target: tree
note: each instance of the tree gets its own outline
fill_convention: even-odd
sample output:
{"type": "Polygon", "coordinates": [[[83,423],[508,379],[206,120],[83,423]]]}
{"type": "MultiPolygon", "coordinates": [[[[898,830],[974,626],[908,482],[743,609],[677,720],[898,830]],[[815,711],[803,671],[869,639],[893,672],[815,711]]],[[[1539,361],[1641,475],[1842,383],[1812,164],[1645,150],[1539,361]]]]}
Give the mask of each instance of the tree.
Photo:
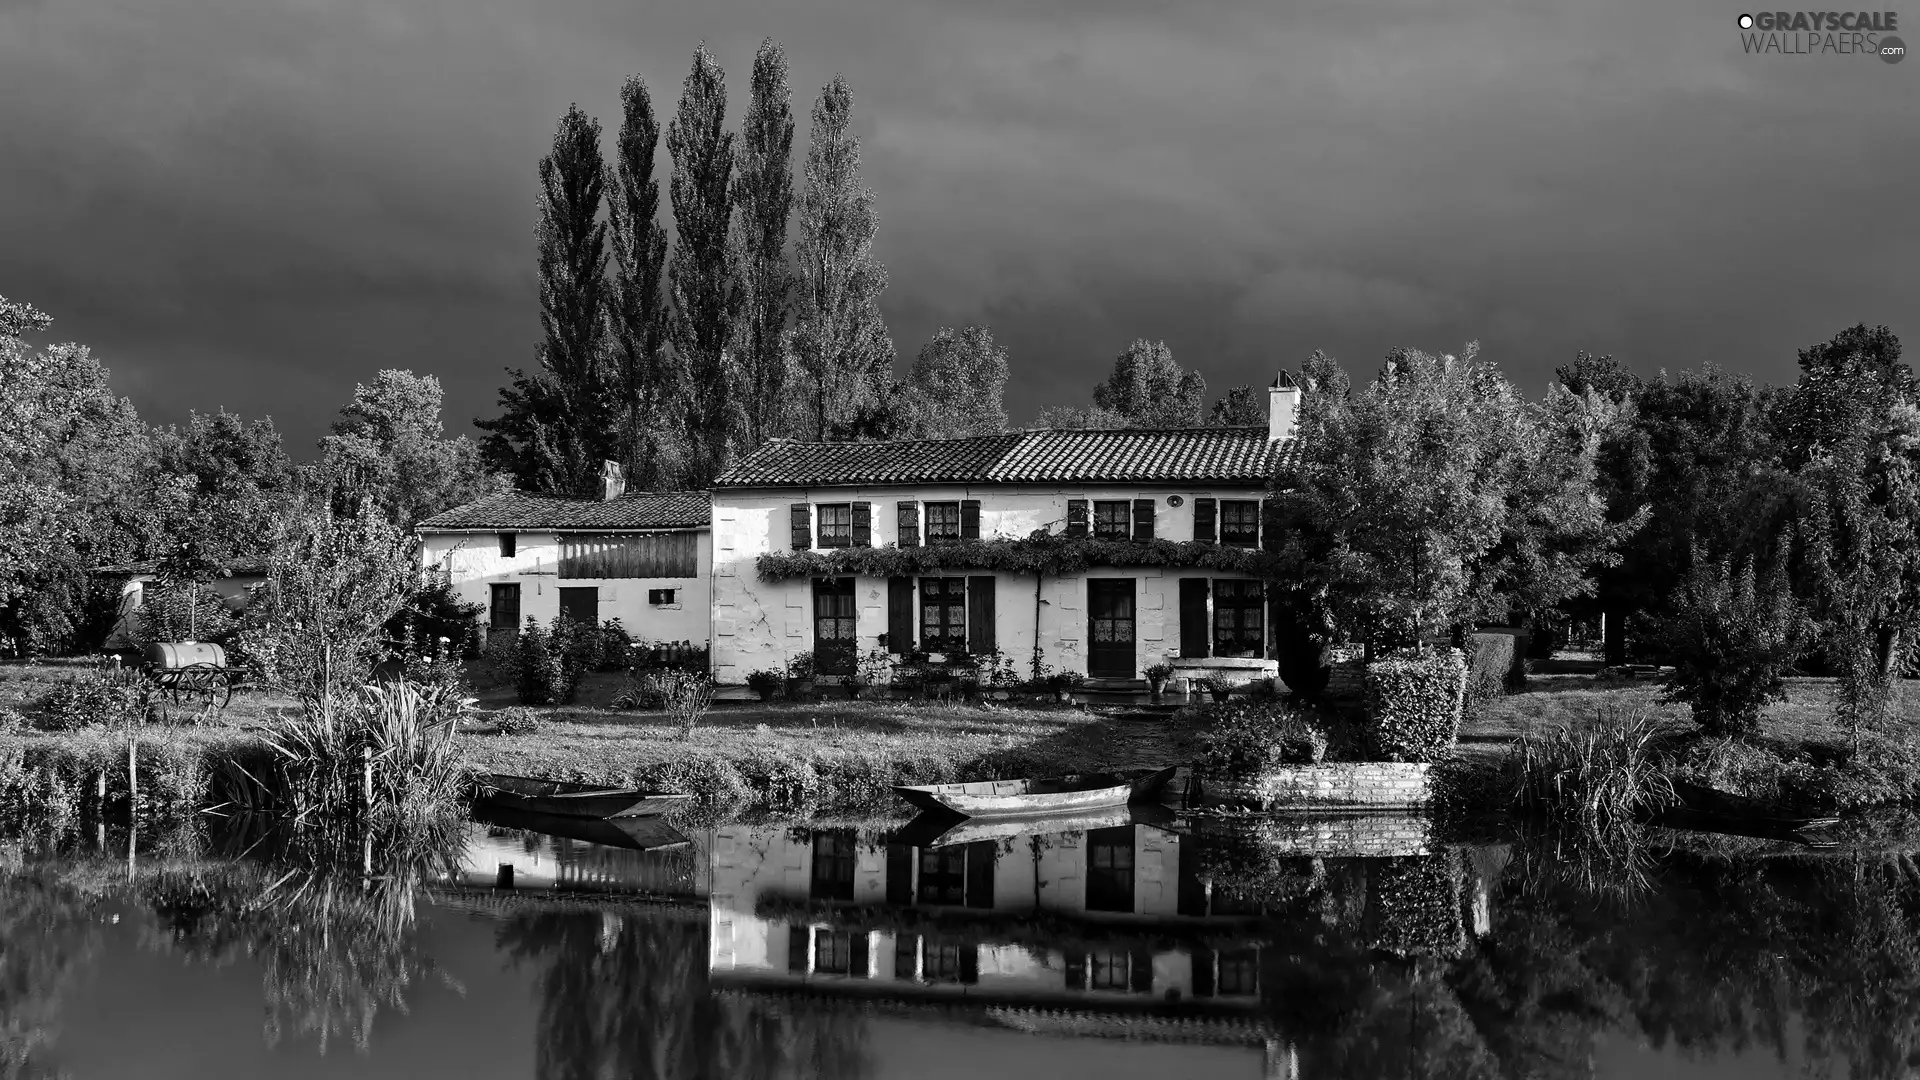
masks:
{"type": "Polygon", "coordinates": [[[785,54],[770,38],[761,44],[753,66],[752,95],[743,126],[739,167],[732,186],[737,221],[734,275],[740,289],[739,346],[743,440],[751,448],[784,430],[787,362],[784,336],[793,280],[784,251],[793,204],[791,158],[794,125],[785,54]]]}
{"type": "Polygon", "coordinates": [[[187,426],[152,430],[145,500],[154,518],[161,577],[178,582],[205,582],[233,563],[262,559],[275,521],[283,514],[294,491],[295,471],[270,417],[249,422],[224,411],[212,414],[191,413],[187,426]]]}
{"type": "Polygon", "coordinates": [[[1222,398],[1214,402],[1208,420],[1209,426],[1265,426],[1268,421],[1266,400],[1259,390],[1251,386],[1242,385],[1234,387],[1222,398]]]}
{"type": "Polygon", "coordinates": [[[507,480],[485,469],[478,446],[464,436],[446,439],[440,413],[444,394],[438,378],[402,370],[382,370],[371,385],[356,385],[353,401],[341,409],[341,419],[332,423],[332,434],[320,440],[321,470],[339,480],[353,472],[369,489],[389,520],[407,529],[426,517],[503,490],[507,480]]]}
{"type": "Polygon", "coordinates": [[[730,188],[734,162],[734,135],[725,130],[726,92],[722,70],[702,42],[684,84],[676,118],[669,125],[667,143],[674,165],[669,186],[677,234],[667,271],[672,293],[671,338],[684,369],[686,391],[682,402],[690,487],[706,487],[725,465],[732,441],[738,372],[731,350],[741,297],[733,279],[728,237],[732,206],[730,188]]]}
{"type": "Polygon", "coordinates": [[[852,95],[843,77],[836,76],[815,103],[799,213],[798,262],[798,312],[791,345],[795,361],[806,379],[813,406],[809,425],[816,438],[829,439],[844,435],[850,420],[885,393],[895,353],[877,302],[887,283],[885,270],[871,253],[876,224],[872,205],[875,196],[859,177],[859,142],[851,130],[852,95]]]}
{"type": "Polygon", "coordinates": [[[1036,418],[1036,426],[1043,429],[1068,430],[1105,430],[1129,427],[1126,418],[1117,413],[1095,406],[1051,406],[1041,409],[1036,418]]]}
{"type": "Polygon", "coordinates": [[[1127,426],[1144,428],[1199,426],[1205,402],[1206,382],[1196,371],[1180,369],[1166,343],[1136,339],[1117,359],[1109,378],[1093,390],[1094,405],[1125,418],[1127,426]]]}
{"type": "Polygon", "coordinates": [[[910,376],[910,391],[920,416],[915,433],[922,438],[948,438],[1002,433],[1007,425],[1004,391],[1009,371],[1007,350],[996,343],[987,328],[975,325],[958,330],[942,326],[916,356],[910,376]]]}
{"type": "Polygon", "coordinates": [[[513,474],[522,487],[562,494],[588,494],[596,489],[602,461],[612,450],[611,404],[602,354],[607,325],[606,224],[598,218],[605,185],[605,168],[600,149],[600,126],[574,104],[560,120],[549,154],[538,163],[541,192],[537,236],[543,340],[538,352],[539,369],[533,374],[514,370],[511,387],[501,390],[502,417],[477,424],[492,433],[482,444],[490,463],[513,474]]]}
{"type": "Polygon", "coordinates": [[[13,639],[33,653],[95,647],[99,642],[85,639],[98,629],[97,608],[117,604],[117,589],[102,591],[91,578],[88,570],[104,563],[144,557],[153,545],[152,519],[137,509],[140,503],[132,486],[145,454],[146,435],[130,402],[111,392],[108,372],[81,346],[66,343],[35,350],[24,337],[44,331],[53,321],[31,305],[0,299],[0,426],[0,566],[0,638],[13,639]]]}
{"type": "Polygon", "coordinates": [[[1782,675],[1804,651],[1808,640],[1806,620],[1787,579],[1783,552],[1763,561],[1752,556],[1715,559],[1696,546],[1675,598],[1672,615],[1660,624],[1675,669],[1667,684],[1667,698],[1689,704],[1695,717],[1711,735],[1747,735],[1757,731],[1762,707],[1769,701],[1786,698],[1782,675]]]}
{"type": "Polygon", "coordinates": [[[1570,437],[1545,406],[1527,403],[1471,345],[1460,359],[1396,349],[1375,381],[1357,394],[1337,363],[1317,352],[1306,364],[1299,432],[1272,483],[1273,528],[1284,539],[1279,553],[1303,603],[1326,609],[1338,631],[1371,644],[1396,644],[1491,617],[1504,619],[1515,606],[1547,606],[1592,587],[1586,568],[1602,563],[1622,530],[1608,524],[1592,481],[1593,441],[1570,437]]]}
{"type": "Polygon", "coordinates": [[[677,410],[685,392],[684,379],[668,350],[668,309],[661,289],[667,250],[665,229],[657,221],[660,198],[659,183],[654,177],[654,162],[661,131],[645,84],[635,75],[622,86],[623,121],[616,143],[615,183],[609,196],[609,234],[614,270],[608,293],[608,337],[621,422],[619,460],[634,487],[658,490],[675,487],[684,469],[675,428],[684,422],[677,410]]]}

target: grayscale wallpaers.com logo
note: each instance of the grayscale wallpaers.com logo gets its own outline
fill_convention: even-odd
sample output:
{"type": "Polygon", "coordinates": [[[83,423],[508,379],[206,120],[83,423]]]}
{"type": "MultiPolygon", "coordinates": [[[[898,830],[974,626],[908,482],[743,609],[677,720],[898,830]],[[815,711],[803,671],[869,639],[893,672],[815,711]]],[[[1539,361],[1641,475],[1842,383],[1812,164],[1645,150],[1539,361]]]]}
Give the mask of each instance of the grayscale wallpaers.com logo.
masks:
{"type": "Polygon", "coordinates": [[[1897,12],[1766,12],[1739,15],[1738,20],[1744,52],[1750,53],[1776,53],[1786,55],[1836,54],[1876,57],[1888,64],[1898,63],[1905,57],[1906,49],[1902,40],[1893,34],[1898,28],[1897,12]]]}

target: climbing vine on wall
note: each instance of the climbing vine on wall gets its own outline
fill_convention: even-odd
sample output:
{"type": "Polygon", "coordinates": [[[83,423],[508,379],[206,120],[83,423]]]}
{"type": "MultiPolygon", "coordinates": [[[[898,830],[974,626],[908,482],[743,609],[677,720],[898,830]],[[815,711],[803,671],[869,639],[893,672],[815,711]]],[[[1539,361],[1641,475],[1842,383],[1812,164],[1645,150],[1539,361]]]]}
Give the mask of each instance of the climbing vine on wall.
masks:
{"type": "Polygon", "coordinates": [[[1279,570],[1276,556],[1265,552],[1198,542],[1109,540],[1038,534],[1024,538],[1003,538],[907,548],[888,547],[766,553],[757,557],[757,572],[762,581],[775,582],[804,578],[855,575],[877,577],[913,576],[948,571],[979,570],[1024,574],[1067,575],[1093,567],[1167,567],[1203,569],[1261,577],[1275,576],[1279,570]]]}

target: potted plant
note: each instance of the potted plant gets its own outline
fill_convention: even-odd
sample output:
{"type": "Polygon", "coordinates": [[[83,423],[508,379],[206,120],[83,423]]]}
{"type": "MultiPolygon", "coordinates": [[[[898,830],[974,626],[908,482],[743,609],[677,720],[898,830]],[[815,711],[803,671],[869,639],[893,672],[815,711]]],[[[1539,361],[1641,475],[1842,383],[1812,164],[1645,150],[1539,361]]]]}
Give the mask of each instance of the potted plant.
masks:
{"type": "Polygon", "coordinates": [[[790,659],[787,666],[788,688],[789,696],[796,700],[810,700],[815,690],[815,680],[816,670],[814,653],[810,650],[804,650],[790,659]]]}
{"type": "Polygon", "coordinates": [[[1205,677],[1201,682],[1201,686],[1210,693],[1215,703],[1224,703],[1228,700],[1235,685],[1223,676],[1215,674],[1205,677]]]}
{"type": "Polygon", "coordinates": [[[870,651],[857,661],[852,671],[841,678],[842,685],[846,688],[851,699],[858,699],[866,688],[889,682],[893,666],[891,653],[881,648],[870,651]]]}
{"type": "Polygon", "coordinates": [[[1158,703],[1162,700],[1162,696],[1174,670],[1171,664],[1162,662],[1148,667],[1145,672],[1145,676],[1148,681],[1153,702],[1158,703]]]}
{"type": "Polygon", "coordinates": [[[780,689],[784,681],[783,673],[775,669],[759,669],[749,673],[746,678],[748,686],[763,702],[771,700],[780,689]]]}

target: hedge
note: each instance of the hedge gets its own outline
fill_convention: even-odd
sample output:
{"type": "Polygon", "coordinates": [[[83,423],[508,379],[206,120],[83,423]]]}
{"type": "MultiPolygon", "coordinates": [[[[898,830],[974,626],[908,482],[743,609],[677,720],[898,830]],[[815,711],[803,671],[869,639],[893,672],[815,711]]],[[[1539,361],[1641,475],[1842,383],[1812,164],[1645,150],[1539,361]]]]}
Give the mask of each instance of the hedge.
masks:
{"type": "Polygon", "coordinates": [[[1382,659],[1366,668],[1366,741],[1370,756],[1376,760],[1403,762],[1431,762],[1454,745],[1462,717],[1467,681],[1467,662],[1459,650],[1445,648],[1419,656],[1382,659]]]}

